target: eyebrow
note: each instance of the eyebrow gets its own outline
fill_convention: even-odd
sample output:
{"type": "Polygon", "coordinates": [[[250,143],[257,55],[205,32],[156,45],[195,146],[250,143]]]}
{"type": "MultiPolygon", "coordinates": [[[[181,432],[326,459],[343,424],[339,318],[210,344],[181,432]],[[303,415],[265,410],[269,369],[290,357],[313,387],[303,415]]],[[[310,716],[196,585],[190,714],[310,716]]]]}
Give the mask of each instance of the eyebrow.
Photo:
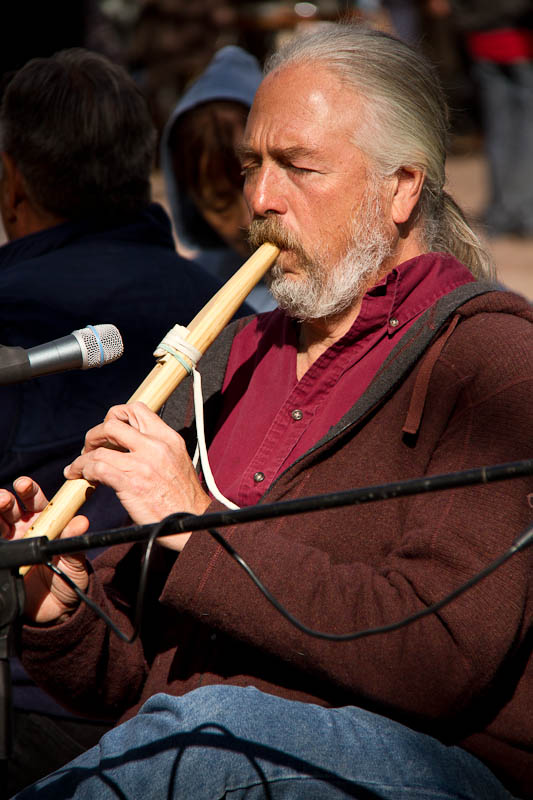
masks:
{"type": "Polygon", "coordinates": [[[235,147],[235,152],[239,160],[242,161],[247,157],[255,157],[256,153],[251,147],[244,144],[237,144],[235,147]]]}
{"type": "MultiPolygon", "coordinates": [[[[270,153],[274,158],[280,161],[285,161],[304,157],[308,157],[316,155],[316,150],[304,146],[296,145],[293,146],[273,148],[270,153]]],[[[248,158],[258,159],[259,153],[250,146],[245,144],[241,144],[236,147],[237,157],[242,161],[248,158]]]]}

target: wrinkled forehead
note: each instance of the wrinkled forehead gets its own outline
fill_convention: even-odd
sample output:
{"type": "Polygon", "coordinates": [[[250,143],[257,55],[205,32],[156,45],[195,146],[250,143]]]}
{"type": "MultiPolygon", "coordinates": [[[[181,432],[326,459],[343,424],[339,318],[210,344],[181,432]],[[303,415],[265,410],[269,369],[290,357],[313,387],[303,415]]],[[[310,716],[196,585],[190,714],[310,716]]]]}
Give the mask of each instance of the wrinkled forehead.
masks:
{"type": "Polygon", "coordinates": [[[306,130],[315,138],[320,135],[339,136],[353,131],[361,114],[362,100],[353,87],[347,85],[334,70],[321,63],[306,62],[306,63],[281,67],[266,76],[258,89],[249,115],[244,138],[247,144],[252,144],[257,136],[272,135],[296,135],[305,137],[306,130]]]}

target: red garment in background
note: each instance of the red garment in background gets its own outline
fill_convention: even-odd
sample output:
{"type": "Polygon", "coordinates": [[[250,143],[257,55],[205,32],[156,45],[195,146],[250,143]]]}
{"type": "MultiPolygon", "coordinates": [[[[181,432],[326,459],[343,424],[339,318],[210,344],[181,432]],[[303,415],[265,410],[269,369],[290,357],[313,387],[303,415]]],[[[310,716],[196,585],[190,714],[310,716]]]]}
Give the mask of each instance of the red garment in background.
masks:
{"type": "Polygon", "coordinates": [[[487,60],[502,64],[509,64],[521,61],[530,61],[533,57],[533,31],[528,29],[515,28],[503,28],[499,29],[471,32],[467,36],[467,44],[471,56],[477,60],[487,60]]]}

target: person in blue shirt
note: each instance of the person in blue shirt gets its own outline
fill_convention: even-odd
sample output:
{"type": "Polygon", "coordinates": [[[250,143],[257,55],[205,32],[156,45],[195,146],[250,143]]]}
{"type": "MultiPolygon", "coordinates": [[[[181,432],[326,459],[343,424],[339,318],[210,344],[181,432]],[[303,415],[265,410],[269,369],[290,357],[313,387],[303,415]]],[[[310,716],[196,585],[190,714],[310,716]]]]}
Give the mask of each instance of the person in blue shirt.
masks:
{"type": "Polygon", "coordinates": [[[49,58],[33,59],[14,76],[6,88],[0,110],[0,147],[2,167],[0,208],[8,242],[0,248],[0,340],[4,345],[28,348],[53,340],[89,324],[112,323],[120,330],[124,343],[124,356],[100,370],[74,371],[1,388],[3,414],[0,426],[0,486],[8,486],[20,474],[37,474],[50,495],[63,483],[63,468],[82,447],[86,431],[104,417],[110,406],[128,399],[156,363],[152,353],[173,324],[187,324],[220,287],[221,282],[196,264],[177,255],[170,220],[162,206],[151,202],[151,175],[155,159],[156,131],[145,99],[127,71],[98,53],[73,48],[49,58]]]}
{"type": "MultiPolygon", "coordinates": [[[[153,351],[174,324],[187,325],[222,285],[198,264],[177,255],[170,219],[161,205],[151,202],[151,177],[156,151],[156,130],[145,99],[127,71],[98,53],[72,48],[50,57],[31,60],[12,77],[4,92],[0,109],[0,211],[8,242],[0,247],[0,343],[27,348],[54,340],[90,324],[111,323],[119,329],[124,343],[124,356],[100,370],[76,370],[0,387],[0,485],[10,489],[14,479],[23,474],[37,475],[51,497],[64,482],[63,469],[82,449],[86,432],[105,416],[110,406],[127,400],[155,365],[153,351]]],[[[14,754],[10,762],[10,787],[14,789],[84,750],[102,731],[72,717],[29,681],[18,662],[12,664],[14,705],[16,709],[14,754]]],[[[101,486],[84,507],[93,530],[118,526],[128,520],[112,493],[101,486]]],[[[240,314],[252,311],[244,305],[240,314]]]]}

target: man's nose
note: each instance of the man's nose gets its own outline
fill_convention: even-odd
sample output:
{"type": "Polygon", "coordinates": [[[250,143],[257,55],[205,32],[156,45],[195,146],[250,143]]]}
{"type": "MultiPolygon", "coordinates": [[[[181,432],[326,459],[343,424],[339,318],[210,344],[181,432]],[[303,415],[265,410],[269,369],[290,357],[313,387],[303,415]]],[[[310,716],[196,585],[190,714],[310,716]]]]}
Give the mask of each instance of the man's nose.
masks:
{"type": "Polygon", "coordinates": [[[247,203],[254,218],[263,217],[271,213],[280,214],[285,214],[288,208],[287,199],[283,190],[282,181],[277,171],[269,167],[264,167],[256,171],[253,176],[245,178],[244,193],[247,203]]]}

